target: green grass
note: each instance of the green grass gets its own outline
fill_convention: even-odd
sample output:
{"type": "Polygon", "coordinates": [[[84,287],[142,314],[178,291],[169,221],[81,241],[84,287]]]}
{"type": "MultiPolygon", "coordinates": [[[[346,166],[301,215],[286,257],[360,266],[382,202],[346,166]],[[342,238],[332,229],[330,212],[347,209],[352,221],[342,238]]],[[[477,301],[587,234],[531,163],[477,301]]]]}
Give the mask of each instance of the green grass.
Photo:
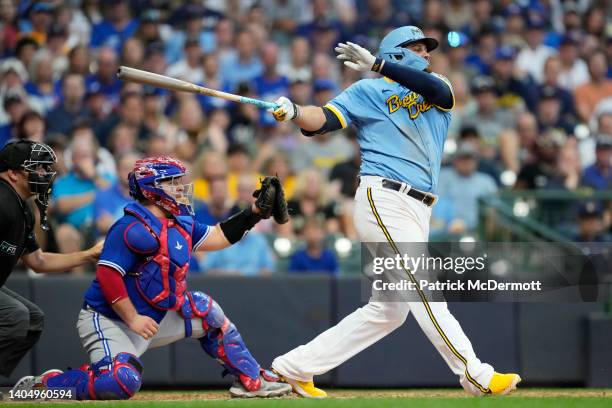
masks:
{"type": "Polygon", "coordinates": [[[452,389],[368,390],[331,390],[329,399],[319,400],[305,399],[294,397],[275,399],[229,399],[226,391],[144,391],[138,394],[137,399],[126,401],[66,402],[37,402],[5,403],[0,405],[18,407],[35,407],[39,408],[43,405],[82,405],[124,408],[136,407],[173,408],[189,408],[193,407],[256,408],[264,407],[281,408],[364,408],[377,407],[443,408],[484,407],[503,408],[508,407],[545,408],[570,407],[591,408],[612,406],[612,390],[582,389],[521,389],[508,397],[488,397],[476,398],[468,396],[460,390],[452,389]]]}

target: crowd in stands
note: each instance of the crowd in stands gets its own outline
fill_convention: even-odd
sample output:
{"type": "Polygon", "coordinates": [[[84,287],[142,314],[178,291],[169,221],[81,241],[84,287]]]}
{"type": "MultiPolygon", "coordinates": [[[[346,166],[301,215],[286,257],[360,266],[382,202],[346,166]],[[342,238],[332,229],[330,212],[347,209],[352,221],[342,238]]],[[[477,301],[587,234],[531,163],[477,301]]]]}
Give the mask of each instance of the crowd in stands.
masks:
{"type": "MultiPolygon", "coordinates": [[[[432,70],[451,79],[456,103],[450,127],[431,232],[459,234],[476,230],[478,222],[477,198],[507,188],[612,191],[612,5],[606,0],[191,0],[81,0],[61,1],[0,0],[0,146],[15,138],[47,142],[59,154],[58,173],[52,194],[51,233],[37,232],[42,246],[68,253],[103,237],[130,199],[125,177],[139,156],[172,155],[189,164],[193,176],[196,218],[212,225],[250,204],[261,175],[278,175],[284,184],[293,220],[285,226],[263,221],[239,245],[194,259],[194,271],[259,275],[275,272],[277,259],[270,236],[285,238],[295,244],[288,265],[289,272],[339,272],[335,252],[321,244],[326,236],[356,238],[352,217],[352,198],[356,189],[360,158],[354,128],[306,139],[292,123],[276,123],[271,114],[247,104],[233,104],[217,98],[168,91],[120,81],[115,77],[118,66],[125,65],[175,77],[213,88],[271,101],[286,95],[295,103],[322,105],[361,77],[335,60],[334,45],[339,41],[355,41],[375,53],[383,34],[396,27],[413,23],[440,41],[440,48],[432,53],[432,70]]],[[[576,240],[606,240],[610,227],[609,201],[585,203],[576,213],[576,240]],[[584,220],[596,218],[586,236],[584,220]]]]}

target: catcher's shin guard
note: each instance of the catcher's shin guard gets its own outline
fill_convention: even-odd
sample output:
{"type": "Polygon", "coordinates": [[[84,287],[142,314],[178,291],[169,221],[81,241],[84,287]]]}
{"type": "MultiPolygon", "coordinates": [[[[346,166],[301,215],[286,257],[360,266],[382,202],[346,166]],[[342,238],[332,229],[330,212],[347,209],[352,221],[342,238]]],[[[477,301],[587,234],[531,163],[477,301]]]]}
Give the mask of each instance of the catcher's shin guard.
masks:
{"type": "Polygon", "coordinates": [[[141,387],[142,364],[138,357],[128,353],[119,353],[112,361],[108,356],[98,362],[91,365],[85,365],[78,369],[72,369],[47,380],[46,387],[51,389],[58,388],[76,388],[76,400],[115,400],[130,399],[141,387]],[[110,365],[111,369],[101,369],[110,365]]]}
{"type": "Polygon", "coordinates": [[[181,314],[185,320],[185,328],[186,336],[190,337],[192,333],[191,319],[196,316],[201,319],[205,335],[200,338],[201,345],[205,352],[221,363],[225,369],[224,374],[229,373],[240,379],[245,388],[251,391],[261,388],[260,366],[249,351],[236,327],[228,320],[221,308],[210,296],[198,291],[187,292],[186,300],[181,310],[181,314]]]}

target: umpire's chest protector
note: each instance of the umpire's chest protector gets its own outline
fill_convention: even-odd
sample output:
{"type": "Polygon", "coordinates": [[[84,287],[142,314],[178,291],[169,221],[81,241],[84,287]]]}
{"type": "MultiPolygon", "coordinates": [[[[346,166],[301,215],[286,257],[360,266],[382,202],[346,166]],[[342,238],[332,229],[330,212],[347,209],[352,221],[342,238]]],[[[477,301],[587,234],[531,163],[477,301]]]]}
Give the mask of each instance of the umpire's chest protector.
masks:
{"type": "Polygon", "coordinates": [[[125,242],[131,250],[144,256],[143,260],[133,277],[139,294],[153,307],[163,310],[179,310],[183,304],[186,290],[186,279],[192,247],[192,233],[194,222],[192,217],[184,216],[179,216],[174,219],[165,219],[161,220],[155,217],[147,210],[138,204],[131,204],[125,208],[126,214],[132,215],[138,219],[127,228],[124,236],[125,242]]]}

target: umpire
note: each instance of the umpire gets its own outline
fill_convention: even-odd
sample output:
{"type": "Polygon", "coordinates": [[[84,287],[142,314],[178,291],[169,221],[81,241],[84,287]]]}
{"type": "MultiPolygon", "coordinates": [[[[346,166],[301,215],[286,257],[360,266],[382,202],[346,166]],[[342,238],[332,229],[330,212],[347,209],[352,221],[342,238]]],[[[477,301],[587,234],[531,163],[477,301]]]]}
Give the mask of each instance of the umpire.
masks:
{"type": "Polygon", "coordinates": [[[44,312],[32,302],[5,287],[5,283],[19,259],[28,267],[38,273],[49,272],[61,272],[97,259],[102,247],[101,243],[87,250],[69,254],[60,254],[44,252],[38,246],[34,232],[35,218],[31,208],[31,198],[35,197],[35,202],[40,212],[41,227],[47,230],[46,213],[51,185],[56,174],[53,167],[57,160],[53,150],[45,144],[24,140],[20,140],[6,145],[0,152],[0,374],[9,377],[22,358],[34,345],[41,335],[44,324],[44,312]]]}

